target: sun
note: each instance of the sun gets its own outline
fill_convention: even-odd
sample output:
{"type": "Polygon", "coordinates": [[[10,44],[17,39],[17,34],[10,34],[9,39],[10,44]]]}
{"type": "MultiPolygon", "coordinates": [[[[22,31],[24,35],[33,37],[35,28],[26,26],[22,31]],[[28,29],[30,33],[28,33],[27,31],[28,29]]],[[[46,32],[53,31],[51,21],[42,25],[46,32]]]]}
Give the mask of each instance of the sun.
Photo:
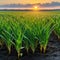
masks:
{"type": "Polygon", "coordinates": [[[34,6],[33,9],[35,10],[39,10],[38,6],[34,6]]]}
{"type": "Polygon", "coordinates": [[[35,6],[34,8],[37,9],[39,7],[35,6]]]}

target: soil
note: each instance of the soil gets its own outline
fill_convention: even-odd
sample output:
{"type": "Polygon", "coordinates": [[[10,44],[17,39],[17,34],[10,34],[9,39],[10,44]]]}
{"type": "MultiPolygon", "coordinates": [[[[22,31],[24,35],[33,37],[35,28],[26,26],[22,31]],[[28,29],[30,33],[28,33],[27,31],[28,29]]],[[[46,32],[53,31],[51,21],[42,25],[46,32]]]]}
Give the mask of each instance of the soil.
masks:
{"type": "MultiPolygon", "coordinates": [[[[23,55],[23,56],[18,59],[21,60],[60,60],[60,39],[58,39],[58,37],[53,33],[55,32],[53,32],[50,37],[49,42],[47,48],[47,50],[45,54],[44,54],[40,52],[39,54],[39,48],[37,48],[34,54],[32,54],[31,49],[30,49],[28,53],[27,53],[25,49],[22,50],[24,54],[23,55]]],[[[8,51],[5,45],[4,44],[2,48],[0,45],[0,60],[18,60],[17,55],[17,53],[13,47],[11,53],[12,54],[8,54],[8,51]]]]}

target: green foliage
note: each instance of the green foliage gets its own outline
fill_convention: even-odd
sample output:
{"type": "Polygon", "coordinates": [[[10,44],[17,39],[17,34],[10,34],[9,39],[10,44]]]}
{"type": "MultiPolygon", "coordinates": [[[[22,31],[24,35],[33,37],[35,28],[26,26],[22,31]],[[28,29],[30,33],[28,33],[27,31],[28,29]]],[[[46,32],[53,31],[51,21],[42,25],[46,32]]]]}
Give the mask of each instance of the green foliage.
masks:
{"type": "Polygon", "coordinates": [[[59,39],[60,39],[60,17],[59,16],[55,18],[57,19],[55,20],[54,21],[56,25],[55,29],[55,33],[56,33],[59,39]]]}
{"type": "Polygon", "coordinates": [[[42,52],[42,49],[44,53],[45,53],[49,39],[50,35],[52,32],[53,31],[55,31],[59,37],[60,35],[60,19],[59,21],[60,15],[59,17],[54,15],[52,15],[48,13],[46,14],[48,15],[42,15],[41,13],[35,12],[31,13],[30,11],[30,13],[26,12],[21,12],[23,13],[19,12],[15,13],[17,12],[12,13],[14,12],[10,13],[6,13],[0,14],[0,37],[2,40],[2,42],[3,40],[6,45],[9,51],[9,54],[11,50],[11,46],[14,45],[16,50],[18,54],[18,58],[21,54],[21,49],[24,48],[27,50],[28,53],[28,49],[31,48],[34,54],[36,47],[37,49],[38,44],[40,44],[40,49],[42,52]]]}

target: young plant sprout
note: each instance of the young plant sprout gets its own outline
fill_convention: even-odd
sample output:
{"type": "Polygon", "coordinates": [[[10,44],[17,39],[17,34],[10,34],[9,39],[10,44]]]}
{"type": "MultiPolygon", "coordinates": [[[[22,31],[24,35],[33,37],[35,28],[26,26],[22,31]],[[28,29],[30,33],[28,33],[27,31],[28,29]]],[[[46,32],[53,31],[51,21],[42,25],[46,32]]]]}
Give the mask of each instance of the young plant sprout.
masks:
{"type": "Polygon", "coordinates": [[[60,40],[60,19],[59,21],[60,17],[58,17],[58,19],[57,17],[55,21],[54,19],[54,21],[56,25],[54,33],[55,31],[55,33],[58,37],[60,40]]]}
{"type": "Polygon", "coordinates": [[[2,31],[2,37],[3,35],[2,39],[3,38],[6,45],[9,51],[10,54],[11,50],[12,40],[11,33],[11,29],[10,22],[5,22],[5,23],[4,27],[2,31]],[[7,26],[8,26],[8,27],[7,28],[7,26]]]}
{"type": "Polygon", "coordinates": [[[13,38],[15,42],[14,45],[18,54],[18,57],[21,56],[21,51],[23,38],[24,36],[25,30],[24,26],[19,23],[20,22],[14,22],[16,23],[12,23],[12,33],[14,38],[13,38]]]}
{"type": "MultiPolygon", "coordinates": [[[[48,14],[47,16],[41,14],[41,13],[38,12],[34,13],[36,12],[30,13],[32,12],[28,13],[27,11],[25,15],[25,12],[21,13],[22,12],[18,12],[21,14],[12,13],[14,14],[11,13],[7,14],[9,13],[1,14],[0,15],[0,42],[3,41],[6,45],[9,51],[10,54],[11,50],[11,46],[13,45],[17,52],[18,58],[23,54],[21,54],[22,52],[21,51],[24,47],[27,51],[28,54],[29,49],[31,49],[33,53],[34,53],[38,45],[40,45],[39,49],[40,47],[40,51],[43,51],[45,54],[47,46],[49,41],[50,33],[51,35],[52,31],[56,31],[55,32],[58,36],[60,39],[60,19],[59,21],[60,17],[60,16],[55,18],[53,14],[53,16],[48,14]]],[[[34,9],[38,9],[39,8],[35,6],[34,9]]]]}

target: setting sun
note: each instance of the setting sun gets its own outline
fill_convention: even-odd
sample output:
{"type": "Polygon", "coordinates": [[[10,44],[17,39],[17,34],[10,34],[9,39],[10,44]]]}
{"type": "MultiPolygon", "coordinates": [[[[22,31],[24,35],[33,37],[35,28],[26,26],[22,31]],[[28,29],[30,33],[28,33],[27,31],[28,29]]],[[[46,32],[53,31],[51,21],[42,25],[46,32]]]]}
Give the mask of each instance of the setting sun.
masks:
{"type": "Polygon", "coordinates": [[[39,7],[35,6],[34,8],[37,9],[39,7]]]}
{"type": "Polygon", "coordinates": [[[38,6],[34,6],[33,8],[34,10],[38,10],[39,9],[38,6]]]}

